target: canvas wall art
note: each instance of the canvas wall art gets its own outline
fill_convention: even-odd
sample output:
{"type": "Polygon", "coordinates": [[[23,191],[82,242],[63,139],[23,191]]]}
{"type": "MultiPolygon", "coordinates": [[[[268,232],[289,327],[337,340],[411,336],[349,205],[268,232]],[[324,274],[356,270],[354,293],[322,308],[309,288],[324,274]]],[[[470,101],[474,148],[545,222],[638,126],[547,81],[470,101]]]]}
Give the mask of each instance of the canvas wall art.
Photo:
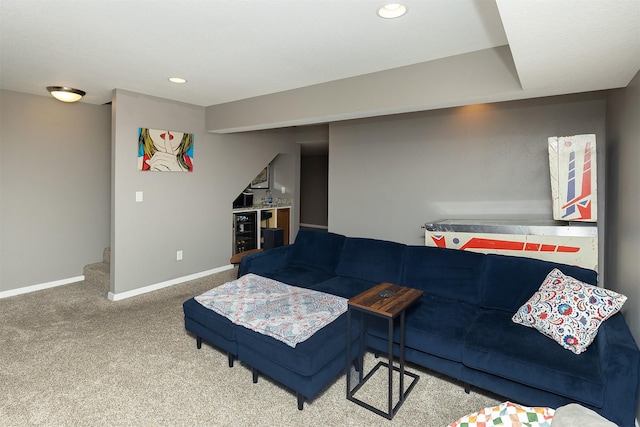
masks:
{"type": "Polygon", "coordinates": [[[143,171],[168,171],[189,172],[193,171],[194,134],[174,131],[143,128],[139,128],[138,133],[138,170],[143,171]]]}
{"type": "Polygon", "coordinates": [[[548,145],[553,206],[553,218],[557,220],[572,221],[597,222],[597,182],[596,159],[596,134],[585,134],[581,135],[558,137],[548,137],[548,145]]]}

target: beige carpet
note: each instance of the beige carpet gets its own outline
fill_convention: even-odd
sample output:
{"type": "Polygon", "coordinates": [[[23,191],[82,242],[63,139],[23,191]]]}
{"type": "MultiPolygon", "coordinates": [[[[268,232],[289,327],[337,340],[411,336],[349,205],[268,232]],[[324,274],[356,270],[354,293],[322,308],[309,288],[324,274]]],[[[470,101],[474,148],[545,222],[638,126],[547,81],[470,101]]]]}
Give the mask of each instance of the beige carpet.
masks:
{"type": "MultiPolygon", "coordinates": [[[[420,368],[408,365],[422,377],[393,421],[389,421],[345,399],[346,383],[343,375],[314,400],[306,403],[303,411],[298,411],[295,394],[262,377],[253,385],[250,369],[237,361],[232,369],[228,367],[226,355],[206,345],[197,351],[194,337],[185,332],[181,302],[236,277],[236,270],[221,273],[115,303],[106,298],[107,289],[93,288],[82,282],[0,300],[0,425],[5,426],[279,426],[444,426],[466,414],[505,400],[475,389],[467,396],[461,384],[420,368]]],[[[357,396],[383,408],[386,397],[378,395],[387,387],[372,380],[357,396]]],[[[367,356],[367,369],[373,366],[373,357],[367,356]]]]}

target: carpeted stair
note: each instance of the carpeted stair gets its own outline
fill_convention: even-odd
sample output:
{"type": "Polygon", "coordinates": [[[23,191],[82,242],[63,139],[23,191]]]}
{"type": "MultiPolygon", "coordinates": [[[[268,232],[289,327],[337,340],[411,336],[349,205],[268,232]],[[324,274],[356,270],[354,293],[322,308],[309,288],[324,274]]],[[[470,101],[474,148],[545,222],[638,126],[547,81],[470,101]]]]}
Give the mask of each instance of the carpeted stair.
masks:
{"type": "Polygon", "coordinates": [[[103,250],[103,261],[96,263],[86,265],[83,270],[85,279],[85,283],[89,286],[101,289],[109,289],[110,283],[110,247],[108,247],[103,250]]]}

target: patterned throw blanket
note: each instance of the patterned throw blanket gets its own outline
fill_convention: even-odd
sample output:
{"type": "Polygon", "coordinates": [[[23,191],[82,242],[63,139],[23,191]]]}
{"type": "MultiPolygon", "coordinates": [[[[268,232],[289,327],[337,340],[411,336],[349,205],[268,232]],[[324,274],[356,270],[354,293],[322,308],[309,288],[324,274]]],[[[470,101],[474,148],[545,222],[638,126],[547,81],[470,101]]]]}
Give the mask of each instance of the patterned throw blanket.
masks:
{"type": "Polygon", "coordinates": [[[289,285],[253,274],[248,274],[236,280],[224,284],[196,297],[196,301],[205,307],[227,318],[236,324],[279,340],[293,347],[309,338],[316,332],[336,319],[347,310],[347,299],[329,294],[289,285]]]}

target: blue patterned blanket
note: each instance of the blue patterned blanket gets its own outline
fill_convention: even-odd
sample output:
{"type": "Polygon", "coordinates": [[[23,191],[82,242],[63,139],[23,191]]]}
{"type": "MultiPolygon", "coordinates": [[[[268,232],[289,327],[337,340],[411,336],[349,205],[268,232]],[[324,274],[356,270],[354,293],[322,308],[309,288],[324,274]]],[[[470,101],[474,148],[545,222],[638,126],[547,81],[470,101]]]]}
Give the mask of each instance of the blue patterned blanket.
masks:
{"type": "Polygon", "coordinates": [[[347,310],[347,299],[329,294],[289,285],[253,274],[247,274],[236,280],[224,284],[196,297],[195,300],[205,307],[226,317],[234,323],[279,340],[293,347],[309,338],[316,332],[336,319],[347,310]]]}

